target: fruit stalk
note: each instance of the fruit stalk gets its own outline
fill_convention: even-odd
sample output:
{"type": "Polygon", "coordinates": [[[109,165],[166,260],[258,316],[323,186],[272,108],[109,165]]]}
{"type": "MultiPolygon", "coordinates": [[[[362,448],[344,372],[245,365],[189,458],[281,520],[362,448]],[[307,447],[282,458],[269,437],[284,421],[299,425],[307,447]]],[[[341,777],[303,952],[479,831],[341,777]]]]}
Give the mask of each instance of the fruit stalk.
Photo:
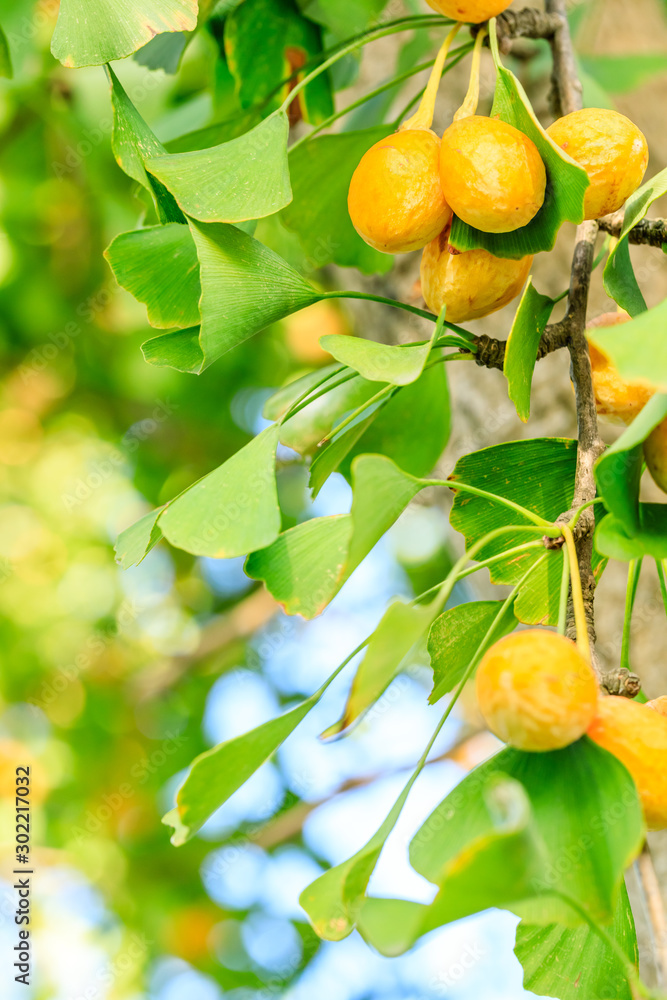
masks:
{"type": "Polygon", "coordinates": [[[417,110],[413,116],[407,120],[400,126],[400,130],[423,128],[430,129],[432,125],[437,94],[449,49],[462,25],[457,22],[448,34],[437,55],[427,86],[417,110]]]}

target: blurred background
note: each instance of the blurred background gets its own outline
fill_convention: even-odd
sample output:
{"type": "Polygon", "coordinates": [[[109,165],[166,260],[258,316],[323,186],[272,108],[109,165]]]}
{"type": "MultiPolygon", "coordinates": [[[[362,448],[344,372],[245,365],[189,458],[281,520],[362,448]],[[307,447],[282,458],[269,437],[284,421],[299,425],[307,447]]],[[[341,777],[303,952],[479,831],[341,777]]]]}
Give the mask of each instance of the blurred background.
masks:
{"type": "MultiPolygon", "coordinates": [[[[13,840],[13,773],[18,764],[32,767],[34,886],[34,985],[7,984],[2,996],[55,1000],[254,1000],[282,996],[295,1000],[423,1000],[438,997],[514,1000],[524,995],[521,970],[512,953],[515,918],[493,911],[434,933],[410,955],[391,961],[373,955],[356,934],[338,945],[320,943],[298,905],[298,894],[320,871],[352,854],[381,822],[441,714],[425,702],[430,686],[426,663],[414,663],[347,739],[325,745],[316,736],[339,715],[351,674],[347,671],[285,745],[182,849],[172,847],[161,821],[190,761],[203,750],[266,720],[312,691],[375,625],[392,595],[417,593],[442,578],[461,544],[448,528],[446,498],[423,494],[368,557],[324,614],[312,623],[287,618],[244,573],[242,560],[198,559],[161,545],[137,568],[121,573],[111,551],[117,532],[225,460],[264,425],[261,408],[273,389],[327,361],[317,342],[322,333],[346,332],[398,342],[417,337],[420,323],[380,307],[320,305],[256,336],[197,378],[146,365],[138,347],[150,334],[144,309],[116,285],[101,254],[115,234],[140,226],[145,208],[112,157],[109,89],[103,69],[65,70],[48,51],[58,0],[0,0],[0,22],[9,36],[15,79],[0,81],[0,504],[0,838],[4,859],[13,840]]],[[[589,104],[616,107],[643,128],[652,150],[648,177],[666,166],[667,8],[660,0],[583,0],[570,4],[589,104]]],[[[439,469],[447,475],[459,454],[522,435],[574,435],[574,407],[563,352],[537,366],[532,420],[527,429],[516,419],[500,372],[451,365],[452,437],[439,469]]],[[[126,59],[114,68],[138,108],[164,143],[234,114],[239,105],[214,19],[187,47],[178,76],[126,59]]],[[[432,888],[407,867],[406,844],[430,810],[494,744],[478,727],[474,706],[467,698],[443,733],[373,877],[372,891],[427,900],[432,888]]],[[[366,277],[330,266],[324,272],[278,219],[260,227],[259,236],[315,280],[419,301],[417,254],[406,255],[386,275],[366,277]]],[[[341,107],[407,65],[430,57],[438,38],[395,36],[367,46],[336,97],[341,107]]],[[[667,637],[656,581],[648,569],[640,584],[632,655],[650,697],[667,691],[661,658],[667,637]]],[[[285,524],[350,508],[350,487],[335,474],[313,504],[294,452],[281,450],[279,481],[285,524]]],[[[619,659],[625,566],[610,567],[600,588],[599,643],[608,663],[619,659]]],[[[542,43],[520,42],[508,63],[522,79],[545,125],[548,121],[549,50],[542,43]]],[[[573,231],[566,229],[554,254],[535,262],[535,283],[542,292],[557,293],[567,287],[573,231]]],[[[396,114],[424,83],[423,74],[343,122],[343,127],[365,127],[396,114]]],[[[649,306],[667,296],[664,255],[639,247],[632,253],[649,306]]],[[[0,962],[11,968],[15,899],[8,863],[0,872],[0,962]]],[[[443,129],[464,95],[466,67],[446,76],[435,126],[443,129]]],[[[511,307],[470,329],[505,337],[513,315],[511,307]]],[[[387,16],[428,10],[422,0],[390,3],[387,16]]],[[[476,580],[453,600],[489,595],[490,585],[476,580]]],[[[591,315],[610,309],[596,274],[591,315]]],[[[494,77],[485,57],[482,111],[488,110],[494,77]]]]}

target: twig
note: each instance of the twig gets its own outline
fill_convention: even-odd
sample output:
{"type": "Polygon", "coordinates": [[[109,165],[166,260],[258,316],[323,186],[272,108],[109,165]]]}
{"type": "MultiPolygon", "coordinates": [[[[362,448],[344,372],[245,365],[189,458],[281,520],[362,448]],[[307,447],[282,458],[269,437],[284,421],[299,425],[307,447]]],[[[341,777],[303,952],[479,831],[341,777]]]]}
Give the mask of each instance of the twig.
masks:
{"type": "Polygon", "coordinates": [[[637,869],[642,890],[647,906],[647,914],[652,932],[655,960],[659,987],[664,988],[667,984],[667,919],[663,900],[649,847],[645,844],[642,852],[637,861],[637,869]]]}
{"type": "MultiPolygon", "coordinates": [[[[475,361],[479,366],[503,370],[506,350],[506,341],[482,335],[475,338],[475,361]]],[[[569,321],[565,319],[557,323],[547,326],[539,344],[537,355],[537,359],[540,360],[555,351],[568,346],[570,335],[569,321]]],[[[463,347],[461,353],[470,353],[463,347]]]]}
{"type": "MultiPolygon", "coordinates": [[[[510,51],[512,41],[517,38],[544,39],[551,39],[559,28],[561,23],[559,18],[551,14],[530,7],[517,11],[506,11],[497,16],[496,27],[498,39],[501,50],[506,54],[510,51]]],[[[471,32],[475,37],[482,26],[474,24],[471,28],[471,32]]]]}
{"type": "MultiPolygon", "coordinates": [[[[660,248],[667,243],[667,219],[644,219],[637,223],[629,232],[629,242],[633,244],[650,246],[660,248]]],[[[599,220],[600,229],[604,232],[618,238],[621,232],[623,224],[623,211],[607,216],[599,220]]]]}

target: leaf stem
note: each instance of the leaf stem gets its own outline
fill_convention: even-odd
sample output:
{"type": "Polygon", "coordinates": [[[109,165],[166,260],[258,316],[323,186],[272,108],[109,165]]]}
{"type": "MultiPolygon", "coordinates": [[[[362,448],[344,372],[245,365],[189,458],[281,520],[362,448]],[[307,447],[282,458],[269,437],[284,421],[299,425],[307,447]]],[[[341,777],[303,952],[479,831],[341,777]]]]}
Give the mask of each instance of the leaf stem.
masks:
{"type": "MultiPolygon", "coordinates": [[[[543,528],[553,528],[553,523],[543,518],[519,504],[508,499],[473,486],[458,480],[424,480],[428,485],[445,486],[455,492],[460,490],[500,504],[531,521],[536,525],[543,528]]],[[[560,534],[560,530],[556,529],[557,535],[560,534]]]]}
{"type": "Polygon", "coordinates": [[[565,538],[570,567],[572,599],[577,635],[577,646],[587,662],[591,663],[591,653],[587,622],[583,597],[578,557],[572,531],[568,525],[562,525],[562,533],[565,538]]]}
{"type": "Polygon", "coordinates": [[[667,585],[665,581],[665,572],[664,568],[665,564],[665,560],[656,560],[656,566],[662,598],[666,613],[667,613],[667,585]]]}
{"type": "Polygon", "coordinates": [[[563,553],[563,566],[560,595],[559,607],[558,632],[561,636],[566,634],[567,620],[567,613],[570,583],[570,562],[569,553],[563,553]]]}
{"type": "Polygon", "coordinates": [[[379,402],[386,396],[388,396],[397,391],[397,387],[392,384],[384,386],[374,395],[355,409],[342,421],[338,424],[321,439],[320,444],[324,444],[338,434],[352,423],[366,410],[371,408],[375,402],[379,402]]]}
{"type": "Polygon", "coordinates": [[[636,596],[638,583],[642,565],[642,558],[629,561],[628,580],[626,591],[620,666],[622,668],[630,669],[630,655],[632,614],[636,596]]]}
{"type": "Polygon", "coordinates": [[[458,21],[450,30],[438,53],[418,109],[413,116],[408,119],[400,126],[400,130],[417,129],[431,129],[434,115],[436,99],[449,49],[462,25],[458,21]]]}
{"type": "MultiPolygon", "coordinates": [[[[534,549],[543,548],[543,543],[540,541],[533,541],[516,546],[495,555],[477,563],[473,566],[469,567],[458,574],[457,581],[458,582],[482,569],[487,568],[504,559],[530,551],[534,549]]],[[[437,591],[442,585],[442,581],[416,596],[410,603],[417,603],[424,598],[437,591]]]]}

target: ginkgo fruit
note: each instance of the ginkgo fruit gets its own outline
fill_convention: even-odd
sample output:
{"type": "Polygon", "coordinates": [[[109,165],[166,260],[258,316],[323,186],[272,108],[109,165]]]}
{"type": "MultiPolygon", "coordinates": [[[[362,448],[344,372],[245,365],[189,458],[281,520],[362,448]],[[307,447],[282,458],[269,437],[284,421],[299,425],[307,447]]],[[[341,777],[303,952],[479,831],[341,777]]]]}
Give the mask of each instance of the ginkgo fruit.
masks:
{"type": "Polygon", "coordinates": [[[571,113],[557,120],[547,129],[547,133],[555,143],[586,170],[591,184],[585,192],[584,219],[595,219],[618,210],[641,183],[648,164],[648,145],[643,134],[632,121],[612,109],[586,108],[571,113]]]}
{"type": "Polygon", "coordinates": [[[440,176],[444,195],[454,214],[471,226],[488,233],[509,233],[525,226],[536,216],[544,201],[546,186],[546,170],[536,146],[528,136],[500,119],[471,115],[453,122],[443,135],[440,153],[440,176]]]}
{"type": "Polygon", "coordinates": [[[662,715],[667,717],[667,695],[662,695],[655,699],[646,702],[646,706],[656,711],[662,715]]]}
{"type": "Polygon", "coordinates": [[[450,220],[452,213],[443,193],[439,170],[440,140],[432,130],[425,128],[408,129],[398,131],[373,145],[363,156],[352,177],[348,195],[348,210],[355,229],[367,244],[385,253],[402,253],[422,248],[442,231],[450,220]]]}
{"type": "Polygon", "coordinates": [[[598,698],[598,685],[593,669],[573,642],[560,634],[542,629],[531,629],[513,633],[496,642],[485,654],[477,670],[476,689],[481,712],[490,730],[502,740],[522,750],[531,751],[546,751],[560,749],[576,741],[584,735],[595,717],[598,698]]]}
{"type": "Polygon", "coordinates": [[[648,829],[658,830],[667,826],[667,717],[644,704],[623,697],[611,696],[600,698],[595,718],[587,733],[591,739],[621,760],[634,779],[642,804],[648,829]]]}
{"type": "MultiPolygon", "coordinates": [[[[630,423],[646,404],[653,394],[653,390],[639,383],[624,379],[606,355],[589,341],[589,351],[591,363],[593,384],[598,415],[626,423],[630,423]]],[[[587,328],[592,329],[626,323],[631,318],[625,311],[613,313],[605,313],[590,322],[587,328]]]]}
{"type": "Polygon", "coordinates": [[[455,20],[473,23],[480,23],[498,15],[510,6],[511,0],[426,0],[430,7],[440,13],[455,20]]]}
{"type": "Polygon", "coordinates": [[[519,294],[529,274],[533,259],[531,255],[518,260],[498,258],[482,249],[458,252],[449,245],[447,232],[443,232],[423,249],[421,265],[421,283],[423,296],[429,309],[438,315],[445,304],[447,320],[457,323],[485,316],[503,307],[519,294]]]}

